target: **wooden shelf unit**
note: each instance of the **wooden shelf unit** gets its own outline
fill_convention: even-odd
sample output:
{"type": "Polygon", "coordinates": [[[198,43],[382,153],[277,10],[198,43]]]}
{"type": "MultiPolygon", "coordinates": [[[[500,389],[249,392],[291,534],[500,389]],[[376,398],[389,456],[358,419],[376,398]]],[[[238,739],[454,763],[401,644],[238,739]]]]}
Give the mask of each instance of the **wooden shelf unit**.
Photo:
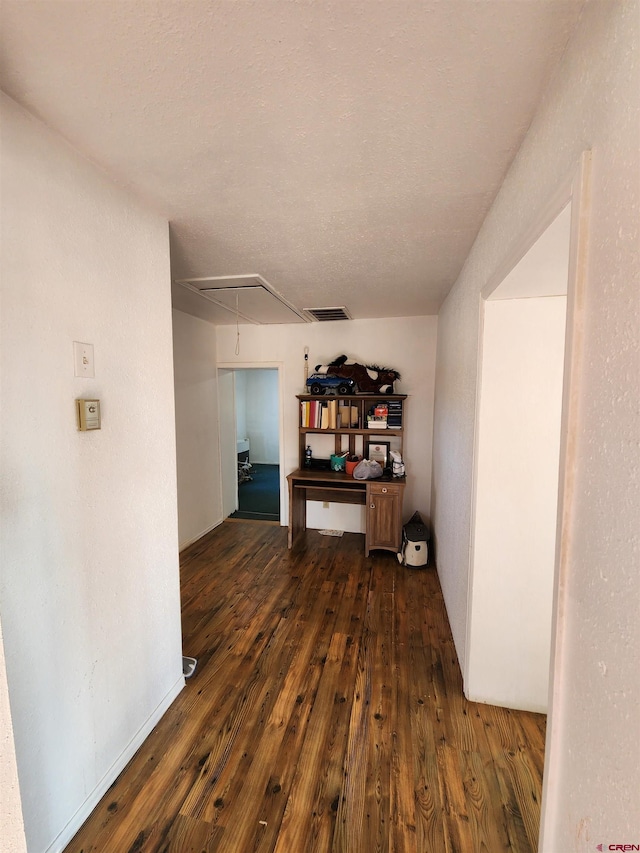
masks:
{"type": "Polygon", "coordinates": [[[398,552],[401,546],[402,530],[402,504],[406,477],[393,477],[388,473],[380,479],[363,481],[355,479],[343,472],[317,470],[305,468],[305,451],[310,435],[333,435],[336,455],[347,451],[352,455],[363,452],[367,437],[381,442],[392,438],[391,449],[403,451],[406,412],[405,407],[406,395],[358,395],[346,396],[297,394],[300,403],[307,401],[336,402],[337,408],[341,405],[355,406],[358,411],[358,427],[317,428],[302,424],[302,407],[299,405],[299,469],[288,475],[289,493],[289,548],[293,546],[298,534],[306,529],[306,500],[361,504],[365,506],[366,529],[365,534],[365,556],[374,548],[398,552]],[[367,427],[367,415],[376,404],[399,400],[403,429],[376,429],[367,427]],[[343,436],[347,436],[347,448],[343,443],[343,436]]]}
{"type": "Polygon", "coordinates": [[[394,438],[391,449],[399,451],[403,454],[407,395],[390,394],[366,395],[319,395],[301,394],[296,396],[300,403],[313,401],[324,402],[336,401],[337,408],[348,405],[358,409],[358,427],[317,428],[304,426],[301,419],[302,413],[300,405],[298,414],[299,422],[299,466],[303,469],[308,435],[335,435],[334,452],[338,454],[347,451],[352,455],[363,452],[367,436],[383,441],[389,438],[394,438]],[[384,429],[368,428],[366,417],[371,408],[388,401],[399,401],[401,405],[401,416],[403,427],[399,429],[382,428],[384,429]],[[342,436],[347,436],[347,447],[342,440],[342,436]],[[362,437],[362,448],[356,439],[362,437]]]}

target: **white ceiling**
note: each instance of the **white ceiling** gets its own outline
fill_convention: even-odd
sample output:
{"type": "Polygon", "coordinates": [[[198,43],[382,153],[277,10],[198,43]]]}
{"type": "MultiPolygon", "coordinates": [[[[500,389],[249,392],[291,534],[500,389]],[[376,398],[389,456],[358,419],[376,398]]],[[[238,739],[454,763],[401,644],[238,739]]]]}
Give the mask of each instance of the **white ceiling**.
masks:
{"type": "MultiPolygon", "coordinates": [[[[422,315],[436,312],[457,277],[575,25],[584,0],[160,0],[145,2],[110,0],[3,0],[0,10],[0,88],[64,136],[80,151],[171,222],[173,279],[258,274],[295,309],[345,305],[354,318],[422,315]]],[[[176,306],[216,322],[235,322],[228,312],[180,285],[174,285],[176,306]]]]}

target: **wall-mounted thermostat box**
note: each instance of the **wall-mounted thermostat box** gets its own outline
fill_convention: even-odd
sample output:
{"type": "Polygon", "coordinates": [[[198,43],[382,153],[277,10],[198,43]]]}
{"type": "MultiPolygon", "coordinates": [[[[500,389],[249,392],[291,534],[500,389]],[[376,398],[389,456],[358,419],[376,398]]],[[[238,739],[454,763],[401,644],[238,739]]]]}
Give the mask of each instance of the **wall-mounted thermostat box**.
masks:
{"type": "Polygon", "coordinates": [[[76,399],[77,418],[78,424],[78,429],[82,431],[92,430],[101,428],[100,408],[100,401],[93,399],[76,399]]]}

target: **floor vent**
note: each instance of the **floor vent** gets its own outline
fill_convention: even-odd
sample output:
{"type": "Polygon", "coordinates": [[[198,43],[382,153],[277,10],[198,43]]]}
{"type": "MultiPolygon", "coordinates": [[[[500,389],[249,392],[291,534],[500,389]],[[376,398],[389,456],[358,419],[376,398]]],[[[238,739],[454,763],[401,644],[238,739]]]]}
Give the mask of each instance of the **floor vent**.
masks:
{"type": "Polygon", "coordinates": [[[302,310],[315,320],[319,322],[323,322],[352,319],[346,308],[343,306],[337,307],[315,308],[316,309],[306,308],[302,310]]]}

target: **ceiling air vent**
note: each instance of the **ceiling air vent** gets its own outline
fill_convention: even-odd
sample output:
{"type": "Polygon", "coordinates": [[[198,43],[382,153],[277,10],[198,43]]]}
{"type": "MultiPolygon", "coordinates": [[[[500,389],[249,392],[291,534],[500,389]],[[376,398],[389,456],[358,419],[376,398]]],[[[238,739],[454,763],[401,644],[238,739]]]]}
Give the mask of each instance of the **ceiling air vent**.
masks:
{"type": "Polygon", "coordinates": [[[302,309],[316,321],[323,322],[352,319],[346,308],[342,306],[340,307],[334,307],[318,308],[312,309],[308,308],[302,309]]]}

